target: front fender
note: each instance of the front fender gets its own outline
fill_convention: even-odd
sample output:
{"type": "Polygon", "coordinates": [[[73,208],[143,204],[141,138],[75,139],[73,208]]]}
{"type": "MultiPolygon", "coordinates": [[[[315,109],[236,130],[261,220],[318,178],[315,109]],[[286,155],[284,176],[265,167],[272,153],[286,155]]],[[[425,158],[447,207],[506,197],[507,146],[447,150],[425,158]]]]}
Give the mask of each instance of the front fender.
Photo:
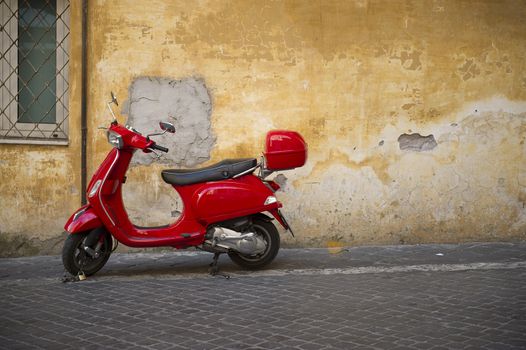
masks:
{"type": "Polygon", "coordinates": [[[64,227],[67,232],[71,233],[75,233],[87,231],[103,226],[102,222],[92,208],[87,204],[79,209],[69,218],[64,227]]]}

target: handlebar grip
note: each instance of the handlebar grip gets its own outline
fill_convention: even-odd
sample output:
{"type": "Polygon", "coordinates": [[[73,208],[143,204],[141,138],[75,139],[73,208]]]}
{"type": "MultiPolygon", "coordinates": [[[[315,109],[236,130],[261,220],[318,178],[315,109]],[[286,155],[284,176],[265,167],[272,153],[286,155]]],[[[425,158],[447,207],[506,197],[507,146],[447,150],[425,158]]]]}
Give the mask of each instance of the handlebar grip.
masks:
{"type": "Polygon", "coordinates": [[[158,144],[153,144],[153,145],[149,147],[153,149],[155,149],[166,153],[170,150],[167,148],[162,146],[156,145],[158,144]]]}

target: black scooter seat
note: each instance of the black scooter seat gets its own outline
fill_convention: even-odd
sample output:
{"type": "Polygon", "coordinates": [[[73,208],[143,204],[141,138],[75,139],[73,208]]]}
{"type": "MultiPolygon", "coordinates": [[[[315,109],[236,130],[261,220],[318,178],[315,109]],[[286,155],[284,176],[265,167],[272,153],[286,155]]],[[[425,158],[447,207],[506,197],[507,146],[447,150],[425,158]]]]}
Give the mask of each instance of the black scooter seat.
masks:
{"type": "Polygon", "coordinates": [[[212,181],[217,181],[231,178],[237,175],[256,167],[258,161],[254,158],[243,158],[241,159],[226,159],[210,166],[198,169],[167,169],[162,171],[161,174],[162,178],[166,183],[179,186],[212,181]]]}

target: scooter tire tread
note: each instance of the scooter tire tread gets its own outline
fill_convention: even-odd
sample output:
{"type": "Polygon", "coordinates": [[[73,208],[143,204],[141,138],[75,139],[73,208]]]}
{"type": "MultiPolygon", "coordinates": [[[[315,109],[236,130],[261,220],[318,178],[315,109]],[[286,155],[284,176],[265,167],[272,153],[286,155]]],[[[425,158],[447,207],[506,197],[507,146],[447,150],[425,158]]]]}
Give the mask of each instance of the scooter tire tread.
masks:
{"type": "Polygon", "coordinates": [[[259,269],[264,267],[272,262],[276,256],[279,250],[280,246],[280,236],[278,230],[272,222],[258,218],[257,217],[252,219],[255,225],[263,227],[268,233],[271,241],[271,245],[269,253],[260,260],[245,260],[240,254],[236,252],[232,252],[228,253],[229,258],[235,263],[240,266],[246,269],[253,270],[259,269]]]}
{"type": "MultiPolygon", "coordinates": [[[[62,252],[62,261],[65,268],[68,272],[74,276],[78,275],[80,271],[80,267],[76,264],[75,259],[75,252],[78,246],[82,241],[90,232],[86,232],[82,233],[69,234],[65,241],[62,252]]],[[[97,272],[105,265],[111,254],[112,246],[112,240],[107,233],[105,238],[106,242],[107,248],[109,252],[106,254],[101,262],[90,269],[84,269],[83,271],[86,276],[94,275],[97,272]]]]}

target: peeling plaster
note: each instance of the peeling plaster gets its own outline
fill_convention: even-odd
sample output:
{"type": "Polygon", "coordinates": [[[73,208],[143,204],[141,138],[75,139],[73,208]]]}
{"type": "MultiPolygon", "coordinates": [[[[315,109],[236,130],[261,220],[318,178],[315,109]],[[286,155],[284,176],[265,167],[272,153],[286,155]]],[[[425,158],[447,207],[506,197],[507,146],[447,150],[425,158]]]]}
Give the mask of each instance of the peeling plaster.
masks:
{"type": "MultiPolygon", "coordinates": [[[[287,174],[293,184],[279,197],[283,202],[295,204],[286,208],[290,220],[300,232],[311,227],[321,227],[320,231],[297,238],[304,244],[322,246],[329,240],[338,240],[344,244],[370,244],[376,242],[404,243],[441,242],[454,242],[458,240],[494,240],[525,237],[526,213],[524,202],[526,186],[521,184],[521,179],[526,178],[526,168],[522,166],[524,160],[526,108],[522,110],[510,102],[509,109],[518,113],[506,112],[506,101],[500,101],[501,110],[471,113],[457,118],[452,123],[447,121],[426,124],[426,132],[432,131],[441,144],[431,152],[400,152],[396,133],[400,130],[407,130],[415,127],[410,120],[401,120],[396,124],[387,126],[377,137],[386,140],[383,147],[370,146],[368,154],[369,158],[383,159],[385,163],[384,173],[389,176],[389,181],[382,181],[385,175],[368,166],[356,167],[356,161],[365,159],[349,150],[344,158],[340,159],[333,153],[328,154],[326,160],[310,158],[310,164],[293,174],[287,174]],[[339,237],[320,236],[324,228],[331,232],[339,232],[339,237]],[[370,230],[374,230],[374,236],[363,234],[370,230]],[[316,209],[307,204],[317,202],[316,209]],[[342,232],[341,227],[346,227],[348,231],[342,232]]],[[[478,101],[468,105],[486,106],[488,101],[478,101]]],[[[331,148],[337,148],[338,144],[331,144],[331,148]]]]}
{"type": "Polygon", "coordinates": [[[429,151],[433,149],[438,145],[433,135],[423,136],[417,133],[412,134],[402,134],[398,139],[400,150],[417,151],[415,152],[429,151]]]}
{"type": "Polygon", "coordinates": [[[286,190],[287,180],[288,180],[286,176],[285,175],[280,173],[275,176],[273,180],[275,182],[280,186],[280,191],[282,191],[286,190]]]}
{"type": "MultiPolygon", "coordinates": [[[[212,131],[211,124],[212,101],[204,80],[192,77],[178,80],[154,77],[141,77],[133,80],[129,88],[129,100],[125,102],[122,113],[128,115],[127,123],[144,134],[159,132],[159,121],[168,121],[175,125],[176,134],[167,134],[151,137],[157,142],[171,150],[163,155],[160,162],[176,166],[193,167],[210,159],[210,153],[215,143],[216,138],[212,131]]],[[[151,155],[137,152],[132,159],[132,164],[148,165],[155,160],[151,155]]]]}

